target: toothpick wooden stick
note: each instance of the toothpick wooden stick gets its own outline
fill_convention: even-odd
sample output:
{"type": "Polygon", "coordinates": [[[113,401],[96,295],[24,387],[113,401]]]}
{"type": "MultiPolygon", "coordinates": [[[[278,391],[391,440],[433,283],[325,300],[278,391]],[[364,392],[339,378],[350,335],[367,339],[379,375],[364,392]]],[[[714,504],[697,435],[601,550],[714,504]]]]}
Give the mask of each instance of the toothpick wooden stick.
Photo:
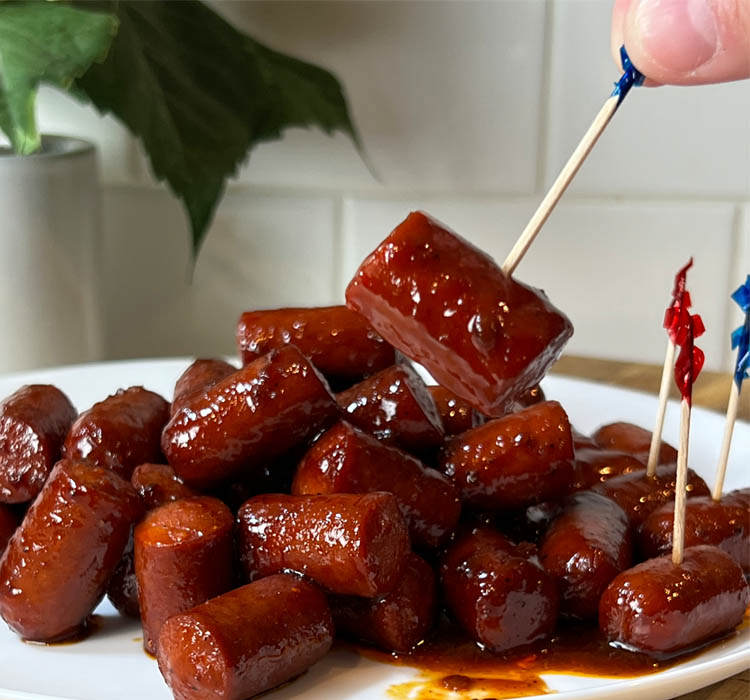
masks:
{"type": "Polygon", "coordinates": [[[665,359],[660,386],[656,421],[652,435],[647,465],[647,475],[652,477],[655,473],[661,447],[663,428],[669,391],[674,363],[675,349],[675,345],[671,338],[668,341],[665,359]]]}
{"type": "Polygon", "coordinates": [[[672,562],[678,565],[682,563],[684,546],[685,507],[686,501],[687,471],[689,435],[691,412],[689,400],[683,399],[681,405],[680,434],[678,448],[677,470],[675,488],[675,507],[674,516],[672,562]]]}
{"type": "Polygon", "coordinates": [[[725,478],[733,431],[736,420],[740,393],[738,385],[733,381],[731,387],[726,417],[725,427],[718,465],[716,481],[713,488],[712,497],[714,501],[719,501],[721,497],[725,478]]]}
{"type": "Polygon", "coordinates": [[[644,77],[632,64],[623,46],[620,51],[624,73],[616,85],[612,94],[606,101],[551,187],[508,255],[502,266],[503,272],[508,275],[512,274],[580,168],[632,86],[642,84],[644,77]]]}

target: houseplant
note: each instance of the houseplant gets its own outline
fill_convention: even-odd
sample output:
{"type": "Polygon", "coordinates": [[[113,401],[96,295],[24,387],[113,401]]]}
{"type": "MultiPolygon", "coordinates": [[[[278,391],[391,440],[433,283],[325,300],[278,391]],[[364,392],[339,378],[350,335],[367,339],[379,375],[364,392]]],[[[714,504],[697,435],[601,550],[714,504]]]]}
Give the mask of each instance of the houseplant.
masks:
{"type": "MultiPolygon", "coordinates": [[[[228,179],[257,143],[278,138],[286,127],[315,126],[329,133],[340,129],[358,142],[340,83],[326,70],[277,52],[232,27],[208,6],[196,0],[169,1],[49,2],[0,0],[0,129],[11,145],[0,153],[0,233],[0,276],[18,276],[17,240],[27,241],[22,266],[27,273],[16,292],[0,287],[0,314],[6,315],[6,304],[23,302],[38,308],[70,301],[73,312],[95,283],[85,284],[85,294],[69,294],[70,273],[86,278],[96,266],[96,240],[65,241],[65,236],[96,228],[97,197],[77,207],[83,219],[78,224],[55,214],[52,207],[66,198],[53,192],[54,182],[43,175],[44,169],[75,158],[79,170],[88,150],[83,145],[62,147],[59,141],[51,153],[46,151],[54,141],[40,137],[35,126],[34,99],[39,84],[53,85],[119,119],[141,143],[154,174],[181,200],[189,221],[194,253],[198,252],[228,179]],[[29,248],[39,248],[45,258],[38,273],[29,272],[29,248]],[[55,257],[64,277],[57,286],[49,281],[49,256],[55,257]],[[46,298],[37,294],[41,276],[46,277],[46,298]],[[45,222],[33,214],[40,206],[46,210],[45,222]],[[59,260],[73,250],[80,260],[59,260]],[[18,230],[22,224],[39,230],[18,230]],[[10,238],[16,239],[12,246],[2,243],[10,238]]],[[[24,344],[23,357],[0,357],[0,369],[43,364],[61,359],[60,353],[27,356],[34,347],[51,349],[62,333],[87,337],[95,321],[80,314],[82,325],[74,329],[56,322],[75,313],[50,314],[48,331],[24,344]]],[[[94,342],[65,354],[62,359],[91,359],[96,353],[94,342]]],[[[75,187],[96,187],[95,169],[75,187]]],[[[88,167],[96,169],[93,157],[88,167]]],[[[52,178],[64,183],[65,177],[52,178]]]]}

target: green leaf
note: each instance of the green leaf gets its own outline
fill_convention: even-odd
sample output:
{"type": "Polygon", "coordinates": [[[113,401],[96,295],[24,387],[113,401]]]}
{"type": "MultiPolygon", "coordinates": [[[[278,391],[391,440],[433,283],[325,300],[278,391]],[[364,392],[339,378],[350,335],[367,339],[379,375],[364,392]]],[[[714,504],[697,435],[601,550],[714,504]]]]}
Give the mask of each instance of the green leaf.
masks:
{"type": "Polygon", "coordinates": [[[77,83],[99,110],[117,115],[143,143],[156,178],[166,181],[172,190],[184,203],[191,225],[194,254],[198,251],[229,176],[233,175],[252,147],[262,141],[279,138],[283,130],[292,126],[316,126],[328,133],[343,130],[358,144],[341,86],[329,71],[273,51],[237,30],[202,3],[192,0],[185,2],[121,2],[107,6],[116,10],[121,28],[105,62],[90,69],[77,83]]]}
{"type": "Polygon", "coordinates": [[[111,42],[117,31],[117,19],[112,15],[77,9],[56,3],[22,2],[0,2],[0,128],[8,137],[15,151],[22,154],[31,153],[40,147],[40,139],[36,126],[34,108],[37,89],[40,82],[47,82],[67,89],[74,79],[84,74],[94,62],[104,59],[111,42]]]}

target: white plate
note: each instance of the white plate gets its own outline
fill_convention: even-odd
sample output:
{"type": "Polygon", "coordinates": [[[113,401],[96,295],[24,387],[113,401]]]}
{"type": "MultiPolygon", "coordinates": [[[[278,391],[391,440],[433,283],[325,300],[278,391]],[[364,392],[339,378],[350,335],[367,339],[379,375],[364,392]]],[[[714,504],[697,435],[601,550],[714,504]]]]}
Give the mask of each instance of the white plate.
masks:
{"type": "MultiPolygon", "coordinates": [[[[172,696],[162,680],[155,662],[143,653],[140,642],[140,625],[124,620],[105,601],[96,612],[104,616],[103,627],[91,637],[77,644],[48,647],[23,643],[5,627],[0,630],[0,700],[38,700],[56,698],[83,700],[168,700],[172,696]]],[[[543,679],[560,700],[612,700],[636,697],[640,700],[663,700],[721,680],[750,666],[750,630],[745,629],[741,635],[666,671],[636,678],[624,679],[545,674],[543,679]]],[[[0,377],[0,397],[4,397],[26,382],[53,383],[67,393],[79,409],[83,409],[120,387],[143,385],[168,397],[188,360],[135,361],[68,367],[0,377]]],[[[272,694],[274,700],[301,698],[305,700],[371,700],[387,697],[387,687],[416,678],[414,669],[381,664],[342,650],[333,652],[302,677],[272,694]]],[[[649,427],[654,419],[656,400],[649,395],[573,379],[550,377],[543,384],[548,397],[560,400],[578,429],[588,433],[604,422],[627,420],[649,427]]],[[[723,427],[723,416],[697,408],[693,412],[690,465],[711,484],[723,427]]],[[[750,453],[750,425],[740,422],[736,427],[726,489],[750,486],[747,464],[750,453]]],[[[678,434],[678,409],[671,404],[665,427],[665,438],[674,443],[678,434]]]]}

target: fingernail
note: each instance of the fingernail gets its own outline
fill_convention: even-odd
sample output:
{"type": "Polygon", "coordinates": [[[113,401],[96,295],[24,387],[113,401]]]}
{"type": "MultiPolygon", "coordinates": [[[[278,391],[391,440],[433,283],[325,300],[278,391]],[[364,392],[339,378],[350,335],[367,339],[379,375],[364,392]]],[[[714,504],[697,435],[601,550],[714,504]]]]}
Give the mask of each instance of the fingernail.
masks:
{"type": "Polygon", "coordinates": [[[716,22],[709,0],[639,0],[634,19],[636,27],[640,34],[642,49],[650,55],[654,61],[666,69],[678,72],[690,73],[710,60],[718,50],[718,36],[716,22]]]}

